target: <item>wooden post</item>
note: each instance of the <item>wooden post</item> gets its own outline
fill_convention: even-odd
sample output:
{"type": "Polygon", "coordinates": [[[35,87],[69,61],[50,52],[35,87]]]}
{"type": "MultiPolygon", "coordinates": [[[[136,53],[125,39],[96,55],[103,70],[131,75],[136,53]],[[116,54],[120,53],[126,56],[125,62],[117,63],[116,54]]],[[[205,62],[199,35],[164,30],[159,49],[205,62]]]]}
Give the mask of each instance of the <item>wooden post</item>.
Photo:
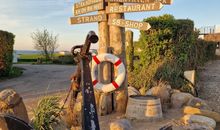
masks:
{"type": "Polygon", "coordinates": [[[126,41],[125,39],[126,43],[126,51],[127,55],[128,67],[129,72],[133,71],[134,67],[133,56],[134,58],[134,53],[133,38],[133,32],[131,30],[127,30],[126,33],[125,37],[126,41]]]}
{"type": "MultiPolygon", "coordinates": [[[[125,65],[126,67],[126,61],[125,44],[125,29],[121,27],[111,25],[110,27],[109,25],[110,39],[110,45],[112,53],[121,58],[122,61],[125,65]]],[[[120,89],[115,92],[114,99],[114,107],[116,112],[121,113],[125,113],[126,109],[128,95],[127,92],[127,76],[126,78],[120,89]]],[[[118,18],[118,19],[122,19],[124,18],[124,14],[109,14],[109,19],[118,18]]],[[[110,3],[109,1],[109,6],[113,6],[124,5],[121,3],[110,3]]],[[[116,70],[115,68],[114,70],[116,70]]]]}
{"type": "MultiPolygon", "coordinates": [[[[99,25],[99,48],[98,53],[100,54],[105,53],[109,53],[109,48],[110,44],[109,39],[109,28],[107,20],[106,22],[99,22],[98,27],[99,25]]],[[[102,93],[100,97],[99,104],[99,109],[98,107],[99,114],[103,116],[112,112],[113,109],[112,104],[112,94],[106,94],[102,93]]],[[[101,63],[100,67],[99,65],[98,75],[99,81],[106,84],[111,82],[111,64],[109,63],[103,62],[105,63],[101,63]]],[[[105,10],[97,12],[100,14],[105,14],[105,10]]]]}

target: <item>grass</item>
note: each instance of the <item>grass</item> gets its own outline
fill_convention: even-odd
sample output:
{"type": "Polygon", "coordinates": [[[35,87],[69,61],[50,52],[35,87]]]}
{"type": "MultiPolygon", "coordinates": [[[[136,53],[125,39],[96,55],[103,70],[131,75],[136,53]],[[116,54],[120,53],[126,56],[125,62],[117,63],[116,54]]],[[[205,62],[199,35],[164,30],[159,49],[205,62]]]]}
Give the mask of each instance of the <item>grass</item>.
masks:
{"type": "Polygon", "coordinates": [[[33,125],[35,130],[53,130],[53,126],[52,128],[53,123],[58,123],[58,120],[55,119],[60,110],[59,104],[60,98],[57,96],[49,96],[45,97],[39,101],[37,106],[35,110],[33,110],[34,114],[33,125]]]}
{"type": "MultiPolygon", "coordinates": [[[[19,59],[32,59],[45,58],[40,54],[21,54],[20,56],[19,54],[19,59]]],[[[56,53],[54,55],[55,58],[61,56],[60,54],[56,53]]]]}

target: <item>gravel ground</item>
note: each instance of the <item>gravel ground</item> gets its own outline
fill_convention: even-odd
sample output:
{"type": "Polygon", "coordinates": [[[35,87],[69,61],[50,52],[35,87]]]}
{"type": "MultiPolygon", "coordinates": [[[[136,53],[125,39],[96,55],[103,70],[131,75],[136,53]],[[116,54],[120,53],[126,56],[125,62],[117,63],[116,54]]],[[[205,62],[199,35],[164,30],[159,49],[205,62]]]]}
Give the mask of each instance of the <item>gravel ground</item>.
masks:
{"type": "Polygon", "coordinates": [[[203,67],[200,70],[199,74],[199,78],[200,78],[198,83],[199,91],[199,97],[206,100],[213,110],[220,113],[220,60],[216,60],[208,63],[203,67]]]}
{"type": "Polygon", "coordinates": [[[25,69],[23,75],[17,78],[11,79],[1,82],[0,83],[0,91],[6,88],[11,88],[15,90],[22,96],[25,101],[29,98],[36,98],[41,96],[41,95],[54,93],[66,91],[69,87],[70,83],[70,75],[74,72],[76,67],[75,66],[67,65],[40,65],[20,64],[14,65],[25,69]]]}

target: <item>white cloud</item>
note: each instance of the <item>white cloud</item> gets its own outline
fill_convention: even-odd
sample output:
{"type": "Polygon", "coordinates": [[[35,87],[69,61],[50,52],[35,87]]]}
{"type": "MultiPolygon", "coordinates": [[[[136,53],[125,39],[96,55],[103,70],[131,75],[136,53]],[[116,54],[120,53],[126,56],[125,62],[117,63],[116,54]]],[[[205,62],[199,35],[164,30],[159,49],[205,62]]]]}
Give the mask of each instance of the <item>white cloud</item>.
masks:
{"type": "Polygon", "coordinates": [[[0,14],[0,28],[2,29],[3,27],[3,29],[19,27],[21,25],[21,21],[17,19],[14,19],[10,17],[9,16],[4,14],[0,14]]]}

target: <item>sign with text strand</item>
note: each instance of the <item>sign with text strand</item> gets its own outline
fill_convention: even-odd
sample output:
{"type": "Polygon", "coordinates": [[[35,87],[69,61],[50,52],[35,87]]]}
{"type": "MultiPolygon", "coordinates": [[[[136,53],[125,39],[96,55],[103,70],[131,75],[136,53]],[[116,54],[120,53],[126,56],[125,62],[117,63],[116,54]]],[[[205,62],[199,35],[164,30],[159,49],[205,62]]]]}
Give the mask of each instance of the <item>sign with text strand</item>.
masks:
{"type": "Polygon", "coordinates": [[[104,0],[107,2],[112,2],[127,3],[148,3],[161,2],[163,4],[168,4],[169,5],[173,3],[173,0],[104,0]]]}
{"type": "Polygon", "coordinates": [[[155,2],[157,3],[142,4],[128,5],[112,6],[107,6],[106,11],[106,13],[119,13],[130,12],[134,12],[149,11],[154,11],[159,10],[164,6],[159,2],[155,2]]]}
{"type": "Polygon", "coordinates": [[[119,19],[109,19],[108,24],[111,25],[122,27],[129,28],[137,29],[142,30],[147,30],[151,28],[150,24],[146,22],[141,22],[129,20],[119,19]]]}
{"type": "Polygon", "coordinates": [[[74,9],[77,9],[88,6],[95,4],[104,2],[104,0],[84,0],[86,1],[82,1],[74,4],[74,9]]]}
{"type": "Polygon", "coordinates": [[[74,15],[77,16],[82,14],[86,14],[87,13],[96,11],[101,10],[105,9],[104,8],[104,2],[100,2],[102,3],[99,3],[88,6],[76,9],[74,7],[74,15]]]}
{"type": "Polygon", "coordinates": [[[76,24],[89,23],[96,22],[107,21],[107,15],[105,14],[102,14],[98,15],[93,15],[87,16],[73,17],[70,18],[70,24],[76,24]]]}

